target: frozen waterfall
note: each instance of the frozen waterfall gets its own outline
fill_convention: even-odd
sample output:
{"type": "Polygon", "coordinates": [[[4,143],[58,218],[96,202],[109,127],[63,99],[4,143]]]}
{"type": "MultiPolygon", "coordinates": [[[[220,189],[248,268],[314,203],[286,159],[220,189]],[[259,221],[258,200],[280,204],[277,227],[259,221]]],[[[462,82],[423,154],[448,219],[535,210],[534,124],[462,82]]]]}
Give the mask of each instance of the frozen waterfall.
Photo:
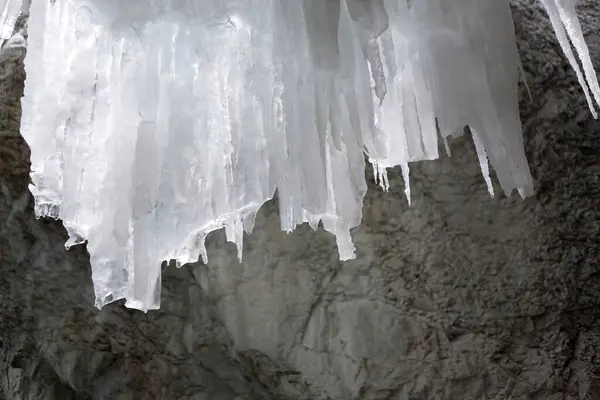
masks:
{"type": "MultiPolygon", "coordinates": [[[[236,243],[241,261],[244,232],[251,233],[257,211],[277,190],[282,230],[290,232],[306,221],[315,229],[320,224],[336,237],[341,260],[356,257],[350,231],[361,223],[363,198],[366,192],[365,159],[372,164],[376,180],[387,190],[387,168],[401,166],[410,202],[409,163],[438,158],[438,141],[460,133],[469,125],[487,186],[493,196],[491,168],[507,196],[516,188],[523,198],[532,194],[533,185],[524,151],[517,97],[519,59],[508,1],[495,0],[33,0],[30,10],[25,95],[23,99],[22,135],[31,146],[32,185],[37,215],[62,219],[69,235],[67,247],[88,241],[97,307],[125,297],[128,307],[144,310],[159,308],[161,260],[176,259],[180,264],[208,259],[204,241],[209,232],[225,227],[228,240],[236,243]]],[[[561,45],[582,86],[594,115],[600,91],[572,0],[543,0],[561,45]]],[[[24,1],[0,0],[0,40],[10,36],[24,1]]]]}

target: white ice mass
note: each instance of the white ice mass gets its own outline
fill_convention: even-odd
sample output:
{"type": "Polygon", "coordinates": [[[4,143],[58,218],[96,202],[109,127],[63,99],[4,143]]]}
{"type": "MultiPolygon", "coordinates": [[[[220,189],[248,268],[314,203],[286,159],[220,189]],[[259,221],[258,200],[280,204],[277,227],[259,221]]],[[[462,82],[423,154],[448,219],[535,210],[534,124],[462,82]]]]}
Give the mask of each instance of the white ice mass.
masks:
{"type": "Polygon", "coordinates": [[[18,19],[24,6],[28,7],[30,0],[0,0],[0,43],[2,43],[11,37],[18,19]]]}
{"type": "MultiPolygon", "coordinates": [[[[70,236],[66,247],[88,241],[97,307],[125,297],[128,307],[144,310],[159,308],[161,260],[175,259],[181,264],[207,258],[204,240],[211,231],[225,227],[228,240],[236,242],[241,260],[243,232],[251,233],[257,210],[278,191],[282,230],[289,232],[306,221],[315,229],[319,223],[336,237],[341,260],[355,257],[350,231],[361,222],[362,201],[366,191],[365,158],[371,162],[377,179],[387,189],[386,168],[401,166],[410,202],[409,163],[438,158],[438,140],[460,133],[469,124],[484,177],[492,194],[491,167],[507,196],[516,188],[523,197],[531,195],[533,186],[524,151],[517,96],[519,58],[508,0],[33,0],[30,11],[25,94],[23,101],[22,135],[31,146],[32,186],[38,216],[60,217],[70,236]]],[[[600,90],[574,9],[574,0],[543,0],[561,45],[584,90],[593,113],[600,100],[600,90]]],[[[24,1],[0,0],[0,39],[7,39],[14,26],[24,1]]]]}

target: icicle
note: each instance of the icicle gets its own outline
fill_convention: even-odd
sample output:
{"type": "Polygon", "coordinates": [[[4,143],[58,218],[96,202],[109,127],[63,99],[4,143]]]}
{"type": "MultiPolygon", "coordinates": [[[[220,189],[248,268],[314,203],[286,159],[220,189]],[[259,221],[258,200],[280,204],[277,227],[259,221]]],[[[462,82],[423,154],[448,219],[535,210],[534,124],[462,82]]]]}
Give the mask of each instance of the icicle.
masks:
{"type": "Polygon", "coordinates": [[[407,163],[402,163],[401,166],[402,173],[405,186],[405,188],[404,192],[408,202],[409,207],[411,205],[411,201],[410,180],[410,169],[407,163]]]}
{"type": "Polygon", "coordinates": [[[380,164],[376,160],[370,159],[368,160],[372,165],[375,183],[378,184],[386,193],[389,189],[389,182],[387,174],[387,170],[386,167],[380,164]]]}
{"type": "MultiPolygon", "coordinates": [[[[589,92],[588,86],[573,52],[569,40],[565,31],[565,26],[561,20],[562,15],[557,6],[556,0],[541,0],[547,11],[552,25],[556,34],[559,43],[569,63],[575,72],[578,81],[584,92],[585,98],[595,120],[598,116],[589,92]]],[[[594,78],[596,72],[592,72],[594,78]]],[[[570,31],[569,33],[570,37],[572,34],[570,31]]],[[[590,78],[588,76],[588,83],[590,78]]],[[[586,69],[586,74],[588,73],[586,69]]],[[[596,99],[598,101],[597,96],[596,99]]]]}
{"type": "Polygon", "coordinates": [[[451,158],[451,149],[449,145],[448,138],[449,137],[444,137],[443,140],[445,150],[449,158],[450,156],[451,158]]]}
{"type": "Polygon", "coordinates": [[[374,93],[381,105],[387,93],[387,84],[384,69],[381,58],[378,39],[389,27],[389,19],[384,4],[383,0],[347,0],[347,8],[352,20],[358,25],[358,36],[362,50],[369,63],[369,68],[374,84],[374,93]]]}
{"type": "Polygon", "coordinates": [[[597,78],[596,73],[591,60],[588,47],[587,47],[579,21],[576,14],[574,0],[556,0],[560,15],[562,21],[570,38],[572,43],[578,54],[583,67],[588,84],[595,99],[597,104],[600,106],[600,87],[597,78]]]}
{"type": "Polygon", "coordinates": [[[494,197],[494,193],[493,184],[491,180],[488,161],[487,155],[484,147],[477,133],[474,129],[470,129],[474,143],[481,168],[482,174],[486,183],[489,193],[492,198],[494,197]]]}

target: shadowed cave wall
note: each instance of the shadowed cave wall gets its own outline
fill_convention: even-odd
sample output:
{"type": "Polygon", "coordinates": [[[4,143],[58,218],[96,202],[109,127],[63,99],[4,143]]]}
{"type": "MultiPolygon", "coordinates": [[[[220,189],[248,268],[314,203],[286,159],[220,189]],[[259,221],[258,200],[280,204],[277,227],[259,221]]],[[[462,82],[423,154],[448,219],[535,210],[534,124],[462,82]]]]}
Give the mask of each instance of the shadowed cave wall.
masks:
{"type": "MultiPolygon", "coordinates": [[[[556,41],[545,13],[535,0],[513,0],[512,6],[520,51],[532,99],[521,84],[521,112],[528,156],[536,184],[535,198],[489,198],[471,139],[464,138],[451,142],[453,156],[412,166],[413,205],[408,208],[399,174],[391,171],[391,191],[386,194],[376,187],[368,170],[370,190],[365,201],[363,224],[353,232],[358,260],[339,263],[333,236],[304,227],[290,235],[280,232],[276,206],[268,203],[258,215],[255,232],[244,240],[244,263],[238,264],[233,244],[226,244],[222,231],[208,237],[209,265],[164,266],[161,310],[144,314],[113,303],[100,311],[94,308],[88,255],[83,245],[65,251],[66,233],[58,221],[35,220],[32,197],[28,191],[29,149],[19,134],[20,103],[23,87],[23,47],[0,51],[0,399],[100,399],[275,400],[516,399],[549,400],[600,399],[600,271],[598,247],[600,236],[600,125],[592,119],[581,90],[556,41]]],[[[580,0],[577,6],[596,67],[600,67],[600,0],[580,0]]]]}

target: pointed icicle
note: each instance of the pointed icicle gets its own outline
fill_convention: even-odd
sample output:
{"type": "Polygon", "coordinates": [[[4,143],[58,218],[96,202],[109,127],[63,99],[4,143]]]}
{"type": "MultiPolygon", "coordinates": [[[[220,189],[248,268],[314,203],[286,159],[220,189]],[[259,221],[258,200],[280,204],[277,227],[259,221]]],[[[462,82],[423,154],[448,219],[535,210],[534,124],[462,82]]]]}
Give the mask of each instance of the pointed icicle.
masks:
{"type": "Polygon", "coordinates": [[[471,131],[477,154],[481,168],[481,171],[487,186],[489,194],[493,199],[494,193],[493,184],[490,175],[489,164],[487,155],[484,147],[477,133],[474,129],[470,129],[471,131]]]}
{"type": "Polygon", "coordinates": [[[589,50],[585,42],[583,32],[576,13],[574,0],[556,0],[561,18],[569,35],[570,39],[578,54],[583,67],[588,84],[597,104],[600,106],[600,86],[597,77],[590,55],[589,50]]]}
{"type": "Polygon", "coordinates": [[[405,182],[405,190],[404,190],[408,203],[409,207],[411,204],[411,199],[410,178],[410,169],[408,163],[403,163],[401,166],[402,173],[404,182],[405,182]]]}
{"type": "MultiPolygon", "coordinates": [[[[598,118],[596,110],[589,92],[589,87],[580,68],[576,58],[572,50],[565,28],[566,24],[562,25],[564,20],[555,0],[541,0],[543,5],[545,6],[559,43],[569,63],[575,72],[578,81],[584,92],[585,97],[594,119],[598,118]]],[[[592,76],[595,80],[595,74],[592,67],[592,76]]],[[[572,32],[568,32],[569,36],[573,37],[572,32]]],[[[583,45],[587,51],[587,48],[583,42],[583,45]]],[[[594,92],[597,102],[598,98],[594,92]]],[[[588,82],[590,82],[590,78],[588,76],[588,82]]],[[[589,52],[587,56],[589,59],[589,52]]],[[[588,72],[586,69],[586,75],[588,72]]]]}

